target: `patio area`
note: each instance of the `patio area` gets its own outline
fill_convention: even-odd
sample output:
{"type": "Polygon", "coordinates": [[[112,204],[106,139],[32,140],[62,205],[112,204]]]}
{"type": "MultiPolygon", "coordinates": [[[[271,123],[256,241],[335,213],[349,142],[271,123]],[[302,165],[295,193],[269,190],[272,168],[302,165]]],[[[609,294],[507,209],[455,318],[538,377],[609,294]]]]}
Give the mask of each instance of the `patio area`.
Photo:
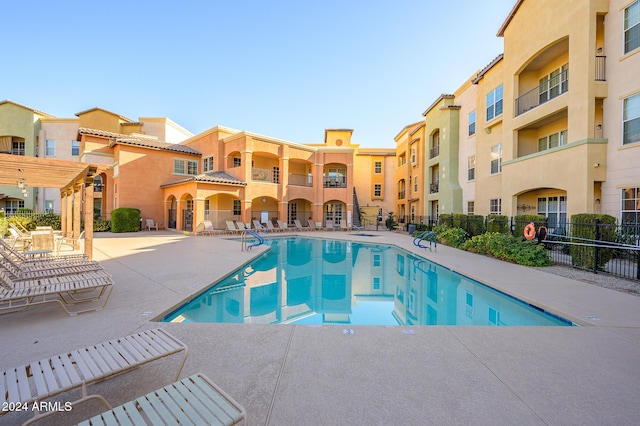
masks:
{"type": "MultiPolygon", "coordinates": [[[[370,233],[379,237],[366,237],[344,232],[316,232],[311,235],[396,245],[576,322],[579,327],[396,327],[352,326],[354,333],[345,335],[343,326],[200,324],[157,323],[150,321],[261,253],[265,246],[242,253],[240,242],[217,237],[191,236],[158,230],[126,234],[95,233],[92,254],[115,279],[111,298],[103,310],[70,317],[54,304],[1,316],[1,370],[148,328],[162,327],[189,346],[189,354],[181,378],[201,371],[245,407],[251,425],[388,425],[461,424],[524,425],[565,424],[600,425],[604,424],[637,425],[640,413],[637,397],[640,392],[640,297],[441,246],[434,252],[415,248],[409,235],[384,231],[370,233]]],[[[89,391],[103,394],[113,407],[170,383],[174,360],[167,359],[91,386],[89,391]]],[[[68,425],[104,410],[90,402],[69,412],[59,413],[46,424],[68,425]]],[[[0,424],[16,424],[29,419],[31,412],[0,415],[0,424]]],[[[63,402],[77,399],[78,393],[68,393],[54,399],[63,402]]]]}

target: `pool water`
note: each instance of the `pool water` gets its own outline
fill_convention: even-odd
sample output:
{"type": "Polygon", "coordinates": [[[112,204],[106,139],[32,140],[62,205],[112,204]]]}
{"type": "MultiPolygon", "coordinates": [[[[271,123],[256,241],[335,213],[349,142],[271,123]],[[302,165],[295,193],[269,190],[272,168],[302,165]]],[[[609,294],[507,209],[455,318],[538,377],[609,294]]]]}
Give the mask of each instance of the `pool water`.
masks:
{"type": "Polygon", "coordinates": [[[165,322],[194,322],[284,324],[414,325],[539,326],[570,326],[572,323],[491,288],[483,284],[391,245],[296,237],[266,240],[272,248],[247,265],[234,272],[161,320],[165,322]]]}

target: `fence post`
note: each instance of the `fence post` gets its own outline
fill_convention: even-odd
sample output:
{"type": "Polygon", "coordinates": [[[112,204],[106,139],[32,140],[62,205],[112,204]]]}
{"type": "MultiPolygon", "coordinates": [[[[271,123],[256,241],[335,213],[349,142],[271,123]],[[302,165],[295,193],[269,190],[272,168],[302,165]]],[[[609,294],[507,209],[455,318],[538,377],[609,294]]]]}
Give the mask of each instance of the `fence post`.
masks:
{"type": "Polygon", "coordinates": [[[593,273],[597,275],[597,269],[599,253],[599,249],[598,248],[600,235],[599,228],[599,219],[595,218],[595,237],[594,252],[594,256],[593,273]]]}

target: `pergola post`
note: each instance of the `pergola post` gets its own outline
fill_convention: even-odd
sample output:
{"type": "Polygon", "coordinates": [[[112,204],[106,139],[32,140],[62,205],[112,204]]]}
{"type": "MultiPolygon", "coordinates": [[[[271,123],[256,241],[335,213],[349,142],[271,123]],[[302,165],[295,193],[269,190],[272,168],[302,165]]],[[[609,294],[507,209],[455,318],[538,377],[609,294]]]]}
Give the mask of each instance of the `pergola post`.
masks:
{"type": "Polygon", "coordinates": [[[61,191],[61,217],[60,215],[61,223],[61,230],[63,235],[66,236],[67,227],[66,218],[68,214],[67,205],[67,196],[66,191],[61,191]]]}
{"type": "Polygon", "coordinates": [[[85,182],[83,189],[84,201],[84,228],[85,232],[84,245],[84,252],[90,260],[92,259],[93,229],[93,201],[94,195],[93,178],[88,178],[85,182]]]}
{"type": "MultiPolygon", "coordinates": [[[[73,195],[74,203],[73,210],[74,212],[73,217],[72,234],[72,238],[77,241],[80,235],[81,225],[81,217],[82,195],[82,188],[75,185],[73,187],[73,195]]],[[[74,250],[78,248],[78,247],[74,245],[74,250]]]]}
{"type": "Polygon", "coordinates": [[[66,202],[67,206],[66,211],[67,214],[66,219],[66,223],[65,236],[71,238],[72,238],[73,224],[73,196],[72,198],[73,191],[71,187],[66,190],[66,202]]]}

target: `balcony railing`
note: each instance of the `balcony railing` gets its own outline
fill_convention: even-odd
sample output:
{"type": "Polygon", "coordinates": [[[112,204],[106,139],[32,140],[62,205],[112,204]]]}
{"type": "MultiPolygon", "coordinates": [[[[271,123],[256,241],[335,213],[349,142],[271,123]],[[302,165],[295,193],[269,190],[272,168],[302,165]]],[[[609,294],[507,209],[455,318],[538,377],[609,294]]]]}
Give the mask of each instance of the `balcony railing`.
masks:
{"type": "Polygon", "coordinates": [[[254,167],[252,170],[252,180],[255,181],[274,183],[279,183],[279,176],[274,175],[272,170],[256,168],[254,167]]]}
{"type": "Polygon", "coordinates": [[[596,61],[595,80],[598,81],[606,81],[606,56],[602,56],[598,55],[600,56],[596,56],[596,61]]]}
{"type": "Polygon", "coordinates": [[[430,149],[430,159],[437,157],[439,154],[439,145],[436,145],[436,146],[430,149]]]}
{"type": "Polygon", "coordinates": [[[399,191],[398,194],[398,199],[404,199],[405,197],[405,191],[399,191]]]}
{"type": "Polygon", "coordinates": [[[519,97],[515,101],[515,106],[516,116],[532,109],[568,91],[569,81],[568,82],[569,70],[567,69],[557,75],[547,79],[531,90],[519,97]]]}
{"type": "Polygon", "coordinates": [[[346,188],[347,184],[346,183],[346,177],[340,177],[334,178],[325,176],[324,178],[323,176],[323,182],[324,188],[346,188]]]}
{"type": "Polygon", "coordinates": [[[430,184],[429,191],[431,194],[440,192],[439,191],[439,181],[430,184]]]}
{"type": "Polygon", "coordinates": [[[312,175],[289,173],[289,178],[288,183],[291,185],[312,187],[313,185],[313,180],[312,175]]]}

